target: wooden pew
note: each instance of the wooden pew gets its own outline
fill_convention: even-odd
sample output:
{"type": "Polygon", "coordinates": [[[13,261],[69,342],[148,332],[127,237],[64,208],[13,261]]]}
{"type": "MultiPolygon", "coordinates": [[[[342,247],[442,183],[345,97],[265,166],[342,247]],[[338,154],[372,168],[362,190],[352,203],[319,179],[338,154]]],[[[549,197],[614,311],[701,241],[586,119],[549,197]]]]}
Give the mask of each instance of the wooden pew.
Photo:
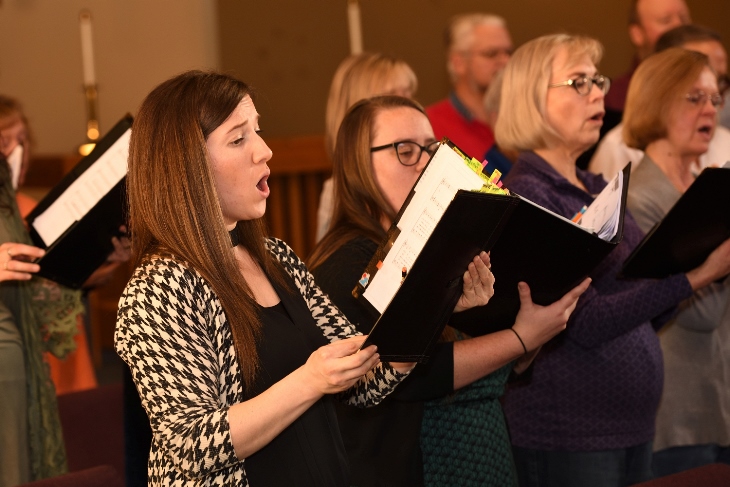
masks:
{"type": "Polygon", "coordinates": [[[266,218],[271,235],[280,238],[289,244],[300,258],[306,258],[313,249],[315,243],[317,212],[322,185],[331,174],[331,164],[325,148],[323,135],[285,138],[265,138],[274,155],[269,164],[271,171],[269,182],[271,192],[267,202],[266,218]]]}

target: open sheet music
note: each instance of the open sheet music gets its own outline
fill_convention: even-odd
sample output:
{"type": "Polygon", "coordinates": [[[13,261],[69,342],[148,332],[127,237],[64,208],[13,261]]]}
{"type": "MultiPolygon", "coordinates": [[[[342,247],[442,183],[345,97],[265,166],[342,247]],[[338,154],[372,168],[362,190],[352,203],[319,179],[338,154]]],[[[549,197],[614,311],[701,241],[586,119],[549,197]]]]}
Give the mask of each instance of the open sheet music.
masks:
{"type": "Polygon", "coordinates": [[[381,314],[400,286],[404,275],[412,266],[446,209],[459,189],[479,190],[488,182],[470,166],[463,161],[463,157],[446,144],[442,144],[436,152],[419,179],[408,202],[396,223],[398,235],[382,264],[365,291],[364,296],[381,314]]]}
{"type": "Polygon", "coordinates": [[[595,199],[582,215],[577,222],[581,226],[595,233],[604,240],[609,241],[614,238],[617,233],[621,214],[621,200],[624,189],[623,184],[624,176],[624,172],[620,171],[607,185],[604,189],[595,199]]]}
{"type": "MultiPolygon", "coordinates": [[[[467,157],[452,145],[442,144],[436,152],[417,182],[391,230],[387,253],[378,263],[377,267],[366,273],[368,281],[360,281],[364,290],[363,295],[378,312],[382,313],[397,291],[439,221],[458,190],[481,191],[504,195],[508,193],[494,184],[499,180],[499,173],[487,177],[481,173],[482,164],[467,157]]],[[[622,201],[626,171],[620,171],[595,199],[590,206],[579,211],[573,221],[569,220],[517,195],[526,204],[532,205],[556,218],[595,234],[604,241],[611,241],[617,234],[622,217],[622,201]]]]}
{"type": "Polygon", "coordinates": [[[106,259],[113,250],[112,237],[119,235],[119,229],[126,219],[126,193],[125,188],[128,152],[132,121],[131,116],[126,116],[113,127],[96,145],[90,154],[81,160],[38,204],[27,217],[29,232],[34,245],[46,249],[46,254],[38,262],[40,268],[39,275],[71,287],[80,288],[86,280],[106,259]]]}
{"type": "Polygon", "coordinates": [[[371,331],[366,344],[375,343],[383,360],[424,361],[447,321],[457,317],[472,315],[461,329],[472,335],[479,335],[511,326],[519,308],[517,280],[529,282],[535,303],[544,305],[552,303],[585,278],[602,259],[621,239],[629,168],[596,199],[595,205],[578,213],[582,226],[502,188],[497,171],[489,177],[481,173],[482,164],[470,158],[446,140],[432,157],[353,291],[353,295],[363,300],[381,315],[371,331]],[[461,292],[463,275],[469,262],[482,250],[491,251],[492,269],[496,277],[495,294],[486,306],[451,316],[454,306],[461,292]],[[603,238],[596,236],[596,231],[601,231],[603,238]]]}
{"type": "Polygon", "coordinates": [[[79,176],[47,209],[35,217],[32,224],[46,246],[50,246],[76,222],[80,220],[117,184],[126,176],[131,129],[127,129],[123,135],[113,143],[111,147],[99,157],[97,161],[79,176]]]}

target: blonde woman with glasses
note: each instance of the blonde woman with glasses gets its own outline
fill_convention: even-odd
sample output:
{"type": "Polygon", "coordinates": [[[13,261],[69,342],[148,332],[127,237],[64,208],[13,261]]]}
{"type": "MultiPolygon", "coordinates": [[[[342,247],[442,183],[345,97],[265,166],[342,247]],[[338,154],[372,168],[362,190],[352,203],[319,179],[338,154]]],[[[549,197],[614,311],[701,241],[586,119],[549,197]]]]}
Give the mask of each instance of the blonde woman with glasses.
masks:
{"type": "MultiPolygon", "coordinates": [[[[592,272],[593,283],[580,299],[564,333],[545,345],[535,359],[530,381],[509,388],[504,403],[520,482],[522,486],[617,487],[651,479],[651,458],[655,416],[662,388],[662,356],[655,330],[667,321],[681,301],[690,297],[693,292],[730,273],[730,241],[726,242],[696,269],[661,280],[623,280],[616,278],[622,264],[644,235],[629,212],[626,213],[622,243],[592,272]]],[[[499,146],[521,152],[505,183],[508,188],[569,219],[607,185],[604,179],[575,167],[578,156],[597,141],[604,114],[604,98],[611,84],[597,69],[603,47],[592,38],[562,34],[536,38],[518,49],[504,72],[502,106],[511,108],[500,113],[495,130],[499,146]]]]}

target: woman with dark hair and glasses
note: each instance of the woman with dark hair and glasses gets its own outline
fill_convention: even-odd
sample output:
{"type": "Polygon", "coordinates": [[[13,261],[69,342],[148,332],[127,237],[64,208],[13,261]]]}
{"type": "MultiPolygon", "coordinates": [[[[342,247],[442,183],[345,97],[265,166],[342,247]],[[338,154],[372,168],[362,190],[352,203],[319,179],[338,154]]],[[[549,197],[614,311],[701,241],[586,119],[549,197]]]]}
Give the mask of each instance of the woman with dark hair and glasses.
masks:
{"type": "MultiPolygon", "coordinates": [[[[379,405],[366,411],[343,406],[337,408],[339,422],[353,474],[353,484],[363,486],[378,485],[403,486],[436,485],[464,486],[489,485],[499,486],[514,485],[516,481],[507,432],[498,400],[511,368],[524,369],[540,345],[562,331],[578,297],[588,286],[587,280],[551,306],[543,307],[533,304],[526,284],[519,287],[522,305],[513,328],[488,335],[454,342],[455,334],[444,336],[452,341],[438,344],[428,363],[419,365],[394,394],[379,405]],[[427,406],[423,425],[425,400],[442,399],[427,406]]],[[[383,96],[361,101],[349,110],[340,127],[335,148],[333,169],[335,208],[332,226],[310,256],[310,264],[317,283],[360,331],[367,333],[378,318],[350,294],[437,145],[431,125],[421,106],[412,100],[394,96],[383,96]]]]}
{"type": "MultiPolygon", "coordinates": [[[[630,82],[624,119],[624,138],[630,146],[645,151],[641,164],[632,175],[628,199],[628,206],[641,229],[646,232],[662,219],[695,179],[693,169],[696,159],[708,150],[717,126],[717,114],[722,101],[715,75],[704,54],[677,48],[672,48],[648,57],[639,67],[630,82]]],[[[692,297],[681,304],[679,313],[659,334],[664,360],[664,388],[657,416],[654,450],[654,473],[659,477],[706,464],[730,460],[730,356],[726,353],[730,348],[730,282],[726,278],[695,292],[692,297]]]]}
{"type": "MultiPolygon", "coordinates": [[[[662,280],[625,280],[616,278],[621,266],[644,235],[629,212],[625,213],[623,241],[592,273],[593,281],[572,314],[565,332],[544,346],[534,361],[530,380],[508,388],[504,404],[521,486],[625,486],[651,478],[651,461],[655,416],[662,388],[662,355],[655,330],[669,319],[679,303],[713,281],[730,273],[730,240],[721,245],[701,266],[685,274],[678,274],[662,280]]],[[[511,109],[500,114],[495,130],[499,145],[522,152],[504,183],[509,189],[569,219],[606,186],[604,178],[576,168],[577,157],[597,141],[604,113],[604,97],[610,85],[596,70],[603,48],[592,38],[562,34],[540,37],[518,48],[504,72],[502,103],[511,109]]]]}
{"type": "MultiPolygon", "coordinates": [[[[325,113],[325,146],[330,160],[334,152],[338,128],[348,109],[357,101],[374,96],[385,95],[396,95],[410,98],[415,94],[418,85],[416,75],[410,66],[404,61],[385,54],[365,52],[351,55],[341,61],[332,77],[325,113]]],[[[324,181],[318,209],[316,240],[319,241],[329,228],[333,211],[332,204],[333,183],[331,178],[324,181]]]]}

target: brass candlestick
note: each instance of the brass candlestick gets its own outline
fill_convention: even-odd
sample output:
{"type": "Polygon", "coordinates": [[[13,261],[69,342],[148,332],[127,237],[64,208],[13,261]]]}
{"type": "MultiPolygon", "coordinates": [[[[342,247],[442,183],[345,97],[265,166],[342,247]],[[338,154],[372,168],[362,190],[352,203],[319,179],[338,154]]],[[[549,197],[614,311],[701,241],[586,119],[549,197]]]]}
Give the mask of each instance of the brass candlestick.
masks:
{"type": "Polygon", "coordinates": [[[83,144],[79,147],[79,153],[84,156],[89,154],[95,146],[100,134],[98,118],[98,95],[96,85],[89,85],[84,88],[86,103],[86,111],[87,115],[86,136],[87,142],[83,144]]]}
{"type": "Polygon", "coordinates": [[[100,134],[98,118],[98,97],[96,79],[93,58],[92,29],[91,24],[92,19],[91,12],[87,10],[82,10],[79,15],[81,42],[81,46],[83,77],[87,119],[86,137],[87,141],[78,148],[81,155],[87,155],[93,150],[100,134]]]}

